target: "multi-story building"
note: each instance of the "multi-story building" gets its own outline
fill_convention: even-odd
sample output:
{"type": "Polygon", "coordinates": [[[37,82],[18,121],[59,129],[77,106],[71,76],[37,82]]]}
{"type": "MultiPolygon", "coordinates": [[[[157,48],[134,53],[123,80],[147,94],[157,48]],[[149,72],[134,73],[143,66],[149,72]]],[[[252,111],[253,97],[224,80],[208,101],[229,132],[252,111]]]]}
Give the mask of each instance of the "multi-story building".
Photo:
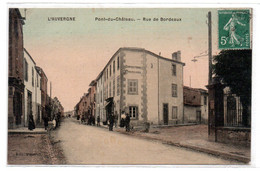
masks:
{"type": "Polygon", "coordinates": [[[89,111],[90,115],[91,115],[95,118],[97,117],[96,114],[96,84],[97,84],[96,80],[94,80],[88,85],[90,86],[89,93],[89,102],[88,106],[90,113],[89,111]]]}
{"type": "Polygon", "coordinates": [[[24,81],[23,66],[23,29],[24,19],[21,15],[19,9],[15,8],[10,8],[9,11],[9,56],[8,60],[9,64],[8,71],[8,128],[13,128],[21,126],[23,126],[24,108],[24,94],[23,96],[24,90],[24,84],[23,79],[24,81]]]}
{"type": "Polygon", "coordinates": [[[85,94],[81,97],[79,102],[78,103],[75,108],[76,108],[77,115],[81,118],[83,117],[86,118],[88,113],[87,105],[87,101],[88,99],[89,93],[83,93],[85,94]]]}
{"type": "Polygon", "coordinates": [[[101,116],[102,121],[107,121],[109,113],[113,113],[120,118],[123,111],[130,114],[131,122],[134,125],[139,125],[149,121],[152,124],[177,124],[183,122],[183,67],[185,64],[181,62],[181,55],[180,51],[176,52],[172,54],[172,59],[166,58],[144,49],[140,48],[120,48],[111,58],[97,78],[96,80],[97,84],[96,97],[97,95],[96,106],[96,113],[101,116]]]}
{"type": "Polygon", "coordinates": [[[184,109],[184,123],[188,123],[207,124],[208,120],[208,95],[207,90],[202,89],[198,88],[193,88],[185,86],[183,88],[184,109]]]}
{"type": "Polygon", "coordinates": [[[41,109],[41,99],[40,80],[40,75],[36,69],[36,64],[32,57],[26,49],[24,49],[24,83],[25,87],[24,92],[24,98],[25,104],[24,109],[25,107],[24,124],[26,126],[28,126],[29,115],[32,114],[36,124],[40,124],[42,120],[41,109]]]}
{"type": "Polygon", "coordinates": [[[47,87],[48,79],[42,68],[41,68],[38,66],[36,66],[36,69],[38,73],[39,73],[41,78],[40,77],[40,82],[41,98],[41,105],[42,117],[46,117],[44,116],[51,117],[49,116],[48,115],[49,112],[47,110],[48,102],[47,87]]]}
{"type": "Polygon", "coordinates": [[[96,103],[96,117],[99,116],[101,121],[104,122],[106,121],[104,105],[103,94],[104,90],[103,79],[104,78],[103,75],[103,70],[98,76],[96,79],[96,101],[95,99],[96,103]]]}

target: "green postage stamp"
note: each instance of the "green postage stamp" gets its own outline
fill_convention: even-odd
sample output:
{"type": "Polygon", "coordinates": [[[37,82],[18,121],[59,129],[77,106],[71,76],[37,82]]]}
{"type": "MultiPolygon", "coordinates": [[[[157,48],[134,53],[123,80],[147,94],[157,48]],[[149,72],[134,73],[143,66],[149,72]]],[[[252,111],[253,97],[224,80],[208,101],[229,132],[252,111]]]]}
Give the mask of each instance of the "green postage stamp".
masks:
{"type": "Polygon", "coordinates": [[[219,10],[218,13],[218,43],[219,49],[250,49],[251,47],[250,32],[250,21],[251,19],[250,14],[250,10],[249,9],[245,10],[241,10],[219,10]]]}

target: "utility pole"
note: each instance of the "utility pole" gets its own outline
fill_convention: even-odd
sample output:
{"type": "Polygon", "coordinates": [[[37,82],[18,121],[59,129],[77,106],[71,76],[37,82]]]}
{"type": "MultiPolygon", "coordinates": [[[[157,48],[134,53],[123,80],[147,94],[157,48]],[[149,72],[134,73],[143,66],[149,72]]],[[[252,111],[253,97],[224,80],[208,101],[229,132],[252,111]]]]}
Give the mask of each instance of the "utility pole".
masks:
{"type": "Polygon", "coordinates": [[[211,15],[211,11],[209,11],[208,14],[208,48],[209,64],[209,71],[208,84],[209,86],[212,82],[212,26],[211,15]]]}

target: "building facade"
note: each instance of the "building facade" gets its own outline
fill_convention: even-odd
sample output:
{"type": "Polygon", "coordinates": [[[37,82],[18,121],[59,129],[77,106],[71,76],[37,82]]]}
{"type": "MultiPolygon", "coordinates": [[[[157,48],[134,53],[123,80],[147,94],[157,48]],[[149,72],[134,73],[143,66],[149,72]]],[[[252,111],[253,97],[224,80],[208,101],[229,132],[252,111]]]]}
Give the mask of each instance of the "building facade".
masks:
{"type": "Polygon", "coordinates": [[[15,8],[10,8],[9,11],[9,49],[8,56],[9,54],[8,60],[9,64],[8,69],[8,128],[15,128],[21,126],[23,126],[24,116],[24,86],[23,61],[24,58],[23,53],[23,26],[24,22],[19,10],[15,8]]]}
{"type": "Polygon", "coordinates": [[[122,112],[130,113],[131,123],[134,125],[140,125],[145,122],[149,122],[152,124],[162,124],[166,125],[171,124],[178,124],[183,122],[183,67],[185,64],[181,62],[181,55],[180,51],[176,52],[172,54],[172,59],[166,58],[141,48],[120,48],[112,57],[99,75],[96,80],[97,84],[96,97],[97,95],[96,106],[96,112],[101,118],[103,122],[107,120],[110,113],[112,113],[121,117],[122,112]]]}
{"type": "Polygon", "coordinates": [[[184,123],[192,123],[203,124],[207,124],[208,120],[208,95],[207,91],[203,89],[193,88],[185,86],[183,88],[184,109],[184,123]]]}
{"type": "Polygon", "coordinates": [[[41,105],[42,117],[46,117],[45,116],[50,118],[50,111],[48,109],[49,104],[48,101],[47,89],[48,79],[43,70],[43,69],[38,66],[36,66],[36,69],[38,73],[39,73],[41,78],[40,77],[40,82],[41,98],[41,105]]]}
{"type": "Polygon", "coordinates": [[[89,102],[88,107],[90,115],[96,119],[97,115],[96,117],[96,84],[97,84],[96,80],[94,80],[90,83],[89,87],[90,85],[89,94],[89,102]]]}
{"type": "Polygon", "coordinates": [[[28,126],[29,116],[31,113],[33,116],[34,120],[36,124],[40,124],[42,121],[41,102],[40,77],[41,78],[39,73],[36,69],[36,64],[35,62],[29,53],[25,48],[24,51],[24,83],[25,87],[24,92],[24,100],[25,104],[24,108],[25,108],[24,122],[24,126],[28,126]]]}

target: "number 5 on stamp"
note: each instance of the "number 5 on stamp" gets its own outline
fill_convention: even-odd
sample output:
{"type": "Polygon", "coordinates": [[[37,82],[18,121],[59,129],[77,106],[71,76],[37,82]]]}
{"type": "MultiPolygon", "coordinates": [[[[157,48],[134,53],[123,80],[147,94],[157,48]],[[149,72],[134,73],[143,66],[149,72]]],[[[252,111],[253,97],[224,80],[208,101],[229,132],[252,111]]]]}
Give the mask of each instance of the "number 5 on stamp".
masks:
{"type": "Polygon", "coordinates": [[[218,10],[218,45],[219,49],[251,49],[250,30],[250,19],[251,21],[250,14],[250,10],[218,10]]]}

